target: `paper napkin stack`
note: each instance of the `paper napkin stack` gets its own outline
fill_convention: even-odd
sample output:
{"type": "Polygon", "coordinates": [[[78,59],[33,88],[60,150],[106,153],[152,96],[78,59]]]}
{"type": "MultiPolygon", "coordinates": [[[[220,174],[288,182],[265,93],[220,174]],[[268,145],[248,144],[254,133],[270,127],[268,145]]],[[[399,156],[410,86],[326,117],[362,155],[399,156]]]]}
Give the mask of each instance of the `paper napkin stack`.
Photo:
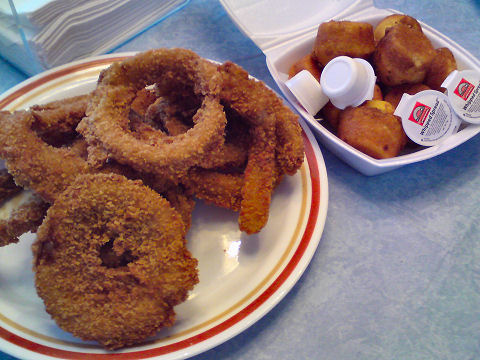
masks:
{"type": "Polygon", "coordinates": [[[186,4],[190,0],[0,0],[0,55],[28,74],[32,75],[50,68],[89,56],[106,53],[153,24],[163,19],[177,9],[186,4]]]}

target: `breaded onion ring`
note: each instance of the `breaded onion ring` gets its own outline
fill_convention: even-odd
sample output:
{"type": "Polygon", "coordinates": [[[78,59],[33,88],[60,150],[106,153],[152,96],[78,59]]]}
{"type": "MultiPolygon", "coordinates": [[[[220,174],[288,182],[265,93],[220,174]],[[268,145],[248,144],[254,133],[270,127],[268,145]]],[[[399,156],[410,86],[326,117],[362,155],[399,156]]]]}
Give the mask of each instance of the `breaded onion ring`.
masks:
{"type": "MultiPolygon", "coordinates": [[[[0,219],[0,247],[13,243],[17,243],[21,235],[30,231],[35,232],[45,216],[49,205],[45,202],[36,194],[28,192],[23,192],[10,200],[13,202],[17,202],[17,197],[22,197],[18,205],[11,210],[6,217],[0,219]]],[[[1,207],[9,207],[9,201],[6,201],[1,207]]]]}
{"type": "Polygon", "coordinates": [[[84,119],[79,129],[89,143],[99,142],[106,153],[120,163],[128,164],[139,171],[155,173],[174,178],[186,173],[188,169],[202,159],[207,157],[212,149],[223,143],[226,118],[218,98],[219,84],[220,79],[215,65],[188,50],[180,49],[159,49],[144,52],[120,62],[113,64],[101,74],[98,85],[84,119]],[[191,86],[196,95],[201,97],[201,105],[193,118],[194,126],[184,134],[172,137],[160,136],[154,141],[146,142],[134,136],[129,127],[129,115],[131,104],[137,92],[146,86],[168,81],[179,86],[191,86]]]}
{"type": "Polygon", "coordinates": [[[272,117],[266,120],[263,126],[256,126],[251,128],[253,143],[250,149],[244,177],[244,184],[242,188],[242,198],[239,216],[239,229],[249,234],[257,233],[266,225],[269,215],[269,209],[276,176],[275,149],[276,142],[275,133],[275,119],[272,117]]]}
{"type": "Polygon", "coordinates": [[[192,218],[192,213],[195,206],[195,202],[192,196],[186,192],[186,191],[182,186],[178,185],[179,186],[171,187],[161,193],[169,202],[174,209],[179,213],[185,225],[187,232],[191,226],[192,218]]]}
{"type": "MultiPolygon", "coordinates": [[[[184,119],[180,105],[165,97],[161,96],[154,103],[149,106],[145,115],[145,122],[136,125],[135,129],[141,138],[145,140],[155,141],[155,137],[159,136],[157,132],[153,127],[157,124],[164,128],[168,135],[173,136],[177,136],[185,133],[190,130],[193,124],[188,119],[184,119]]],[[[246,162],[248,145],[243,137],[238,132],[238,125],[233,118],[233,113],[227,116],[227,122],[225,130],[225,143],[220,144],[212,149],[207,157],[200,159],[196,164],[196,166],[208,169],[219,168],[243,167],[246,162]]]]}
{"type": "Polygon", "coordinates": [[[240,211],[242,196],[241,192],[244,182],[244,173],[239,173],[227,174],[212,170],[200,169],[192,169],[187,176],[182,179],[182,182],[190,192],[191,192],[198,198],[203,200],[208,203],[235,211],[240,211]]]}
{"type": "Polygon", "coordinates": [[[0,203],[17,194],[21,192],[23,189],[15,184],[13,177],[8,172],[6,169],[0,169],[0,203]]]}
{"type": "Polygon", "coordinates": [[[27,111],[18,111],[13,113],[2,111],[0,115],[0,158],[4,159],[6,167],[15,179],[16,183],[24,188],[31,189],[40,195],[45,201],[52,203],[59,194],[79,175],[91,172],[85,160],[80,156],[66,147],[53,147],[40,138],[32,128],[35,121],[34,115],[27,111]]]}
{"type": "Polygon", "coordinates": [[[29,109],[35,120],[32,125],[32,129],[45,141],[50,144],[65,143],[67,140],[72,139],[77,135],[75,129],[80,120],[84,117],[88,102],[90,98],[90,94],[86,94],[54,101],[41,105],[34,105],[29,109]]]}
{"type": "Polygon", "coordinates": [[[298,121],[298,116],[291,111],[274,92],[267,87],[261,82],[249,77],[248,73],[238,65],[231,62],[226,62],[219,67],[223,77],[223,85],[221,93],[221,99],[229,106],[239,114],[242,119],[252,126],[261,125],[263,122],[267,113],[272,113],[275,117],[275,134],[277,139],[275,148],[277,164],[282,172],[293,176],[303,163],[304,157],[304,148],[303,139],[301,133],[301,128],[298,121]]]}
{"type": "Polygon", "coordinates": [[[227,62],[218,67],[223,76],[223,84],[220,96],[223,102],[237,113],[250,127],[252,145],[250,147],[242,191],[242,200],[240,209],[239,224],[240,229],[249,234],[259,232],[267,222],[272,191],[278,174],[292,174],[296,172],[303,162],[304,156],[303,140],[301,136],[301,131],[297,116],[290,109],[285,106],[275,93],[266,87],[262,82],[249,78],[248,73],[238,65],[230,62],[227,62]]]}
{"type": "Polygon", "coordinates": [[[128,180],[123,176],[110,174],[80,176],[57,200],[50,208],[44,221],[38,230],[36,241],[33,245],[34,259],[35,283],[38,294],[44,301],[47,311],[61,328],[84,340],[95,340],[110,349],[136,344],[155,334],[162,327],[172,325],[176,316],[172,307],[187,299],[188,291],[198,282],[197,263],[185,246],[185,226],[180,216],[166,200],[140,182],[128,180]]]}

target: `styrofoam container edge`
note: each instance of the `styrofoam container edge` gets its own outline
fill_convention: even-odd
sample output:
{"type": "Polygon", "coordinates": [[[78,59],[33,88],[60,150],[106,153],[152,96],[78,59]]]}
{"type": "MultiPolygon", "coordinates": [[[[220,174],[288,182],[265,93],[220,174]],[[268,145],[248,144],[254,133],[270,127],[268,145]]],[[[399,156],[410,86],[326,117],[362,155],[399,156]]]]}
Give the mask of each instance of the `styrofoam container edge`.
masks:
{"type": "MultiPolygon", "coordinates": [[[[338,157],[360,172],[368,176],[381,174],[409,164],[415,163],[435,157],[465,142],[480,132],[480,125],[469,124],[440,144],[422,149],[411,153],[388,159],[377,160],[355,149],[341,140],[311,115],[307,113],[284,84],[288,79],[288,70],[291,65],[312,50],[318,26],[322,22],[330,19],[321,19],[314,27],[311,23],[313,16],[308,19],[308,27],[303,23],[296,29],[290,22],[286,28],[291,30],[291,35],[283,34],[278,34],[275,42],[267,40],[273,37],[275,31],[270,32],[256,33],[254,28],[248,28],[249,23],[248,16],[255,16],[263,19],[266,24],[268,13],[262,15],[257,12],[253,15],[247,12],[239,13],[234,12],[239,5],[232,6],[233,0],[220,0],[227,12],[247,36],[251,37],[265,54],[267,66],[272,76],[284,95],[311,128],[317,140],[338,157]]],[[[391,9],[380,9],[373,6],[373,0],[361,0],[359,1],[344,1],[333,4],[339,13],[331,18],[338,20],[345,20],[369,22],[374,26],[386,16],[401,12],[391,9]]],[[[424,32],[432,42],[435,48],[442,47],[448,47],[453,53],[456,59],[459,70],[470,69],[480,70],[480,61],[469,52],[451,39],[428,25],[420,22],[424,32]]],[[[303,5],[307,6],[318,3],[312,2],[303,5]]]]}
{"type": "MultiPolygon", "coordinates": [[[[440,144],[407,154],[388,159],[375,159],[361,152],[344,142],[305,111],[285,89],[284,82],[288,77],[288,67],[297,60],[311,51],[316,34],[312,31],[309,35],[304,35],[299,42],[290,41],[282,46],[266,52],[266,60],[269,71],[284,95],[310,126],[316,137],[323,145],[339,158],[363,174],[369,176],[381,174],[409,164],[415,163],[435,157],[465,142],[480,132],[480,125],[469,124],[458,132],[447,139],[440,144]]],[[[421,23],[424,32],[432,42],[435,48],[440,47],[447,47],[453,52],[460,70],[465,69],[473,69],[480,70],[480,61],[465,49],[449,38],[426,24],[421,23]]],[[[373,8],[341,19],[357,21],[365,21],[375,25],[388,14],[400,13],[394,10],[373,8]]]]}

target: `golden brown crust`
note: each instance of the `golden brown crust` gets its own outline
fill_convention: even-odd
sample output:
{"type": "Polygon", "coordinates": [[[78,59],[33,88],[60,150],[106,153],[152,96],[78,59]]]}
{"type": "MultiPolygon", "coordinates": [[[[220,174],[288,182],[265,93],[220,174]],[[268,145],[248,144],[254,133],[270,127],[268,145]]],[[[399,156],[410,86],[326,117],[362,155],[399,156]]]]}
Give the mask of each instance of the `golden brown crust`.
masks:
{"type": "Polygon", "coordinates": [[[406,85],[401,85],[393,87],[389,89],[385,96],[385,101],[391,103],[396,109],[404,93],[411,95],[413,95],[421,91],[427,90],[431,89],[427,85],[423,84],[404,84],[406,85]]]}
{"type": "MultiPolygon", "coordinates": [[[[228,136],[232,129],[232,117],[228,115],[225,131],[225,142],[211,148],[207,157],[202,158],[197,161],[195,165],[199,167],[208,169],[221,168],[242,167],[246,163],[248,144],[242,140],[240,134],[228,136]]],[[[194,115],[195,111],[191,114],[189,119],[184,118],[185,109],[182,109],[182,104],[175,103],[173,100],[163,96],[159,96],[154,103],[149,106],[145,115],[144,123],[156,125],[157,124],[161,126],[169,136],[179,136],[186,133],[193,128],[192,116],[194,115]]],[[[158,136],[157,132],[148,125],[144,124],[142,130],[139,126],[136,131],[142,138],[149,139],[158,136]]]]}
{"type": "Polygon", "coordinates": [[[338,127],[339,117],[342,110],[336,107],[329,101],[326,105],[322,108],[321,113],[323,117],[332,127],[335,131],[338,127]]]}
{"type": "Polygon", "coordinates": [[[218,67],[223,77],[222,88],[220,97],[225,104],[232,109],[249,125],[252,143],[249,150],[242,191],[242,199],[239,218],[240,229],[250,234],[259,232],[267,221],[272,190],[278,174],[294,174],[300,167],[303,162],[304,154],[303,140],[301,136],[301,129],[298,122],[298,117],[288,108],[282,102],[276,95],[261,82],[249,78],[247,71],[229,61],[218,67]]]}
{"type": "Polygon", "coordinates": [[[34,190],[46,201],[52,203],[55,199],[78,175],[91,172],[86,162],[76,153],[65,147],[56,148],[50,145],[38,136],[32,128],[35,119],[29,111],[18,111],[13,113],[5,112],[0,112],[0,158],[4,159],[7,169],[13,176],[17,184],[25,188],[34,190]]]}
{"type": "Polygon", "coordinates": [[[166,190],[162,191],[161,195],[165,197],[169,202],[174,209],[180,214],[183,221],[185,225],[187,232],[191,225],[192,219],[192,213],[195,206],[195,202],[192,195],[187,192],[183,187],[184,186],[178,186],[170,187],[166,190]]]}
{"type": "Polygon", "coordinates": [[[348,108],[341,113],[338,130],[338,134],[339,138],[365,154],[377,159],[382,159],[397,156],[406,144],[407,139],[402,127],[400,120],[394,115],[385,113],[375,108],[363,107],[348,108]]]}
{"type": "Polygon", "coordinates": [[[403,24],[400,24],[388,29],[384,37],[380,41],[377,46],[373,57],[373,61],[376,73],[381,83],[388,86],[394,86],[404,84],[409,84],[422,83],[424,80],[429,67],[435,55],[435,51],[429,39],[421,32],[403,24]]]}
{"type": "Polygon", "coordinates": [[[373,32],[373,28],[371,24],[362,22],[342,21],[332,21],[321,23],[318,29],[313,50],[313,54],[315,58],[321,66],[325,66],[329,61],[338,56],[346,55],[355,58],[362,58],[368,60],[374,51],[375,47],[373,32]]]}
{"type": "MultiPolygon", "coordinates": [[[[157,49],[142,53],[112,65],[104,71],[87,110],[87,117],[83,119],[79,129],[93,148],[97,146],[118,162],[129,165],[140,171],[160,174],[173,179],[181,176],[200,160],[207,157],[211,149],[223,143],[226,118],[218,98],[219,77],[216,66],[192,52],[184,49],[157,49]],[[187,132],[174,137],[157,136],[155,141],[144,141],[131,134],[129,126],[129,116],[131,105],[137,91],[151,84],[168,81],[180,87],[183,85],[192,87],[196,95],[202,97],[202,103],[193,119],[195,126],[187,132]]],[[[160,136],[160,131],[150,130],[160,136]]],[[[95,152],[97,158],[99,153],[95,152]]]]}
{"type": "Polygon", "coordinates": [[[288,75],[290,79],[291,78],[301,71],[306,70],[310,72],[319,82],[321,74],[321,68],[311,52],[296,62],[290,67],[288,75]]]}
{"type": "Polygon", "coordinates": [[[130,117],[135,117],[139,119],[143,119],[147,112],[149,106],[154,103],[157,98],[154,90],[146,89],[148,88],[143,88],[138,91],[135,98],[131,104],[131,108],[130,117]]]}
{"type": "Polygon", "coordinates": [[[441,85],[448,75],[453,71],[457,69],[457,64],[453,54],[448,48],[443,47],[435,50],[436,54],[432,61],[427,73],[425,80],[425,84],[431,88],[435,90],[441,91],[442,89],[441,85]]]}
{"type": "Polygon", "coordinates": [[[376,44],[383,38],[385,34],[388,29],[399,24],[405,25],[417,31],[422,32],[422,28],[419,22],[414,18],[410,16],[402,14],[393,14],[386,17],[380,21],[374,30],[374,37],[376,44]]]}
{"type": "Polygon", "coordinates": [[[35,232],[42,222],[46,214],[49,205],[38,196],[32,193],[24,196],[28,196],[28,199],[21,203],[17,208],[13,209],[8,218],[0,220],[0,247],[13,243],[17,243],[21,235],[30,231],[35,232]]]}
{"type": "Polygon", "coordinates": [[[35,283],[39,296],[44,300],[47,311],[60,327],[85,340],[96,340],[109,349],[136,344],[155,334],[161,327],[171,325],[176,317],[172,307],[186,299],[188,293],[198,281],[197,263],[185,246],[185,226],[180,216],[165,199],[139,182],[128,180],[122,176],[111,174],[98,174],[79,177],[57,200],[49,210],[46,218],[38,230],[37,239],[33,246],[34,258],[35,283]]]}
{"type": "Polygon", "coordinates": [[[205,201],[208,203],[236,211],[240,211],[242,196],[241,192],[244,182],[244,173],[222,173],[214,170],[198,169],[191,169],[188,175],[182,179],[182,182],[190,192],[192,192],[196,197],[205,201]]]}
{"type": "Polygon", "coordinates": [[[75,129],[77,125],[85,115],[86,108],[91,94],[86,94],[75,96],[60,100],[53,101],[42,105],[33,105],[29,110],[35,119],[32,125],[32,129],[36,132],[39,137],[50,144],[62,143],[68,139],[72,139],[76,137],[75,129]]]}
{"type": "Polygon", "coordinates": [[[230,62],[227,62],[220,66],[220,70],[223,74],[223,87],[221,93],[221,99],[229,106],[233,109],[251,126],[255,126],[262,125],[269,112],[275,115],[276,137],[276,160],[281,172],[292,175],[299,169],[303,162],[304,158],[304,148],[303,139],[301,134],[302,130],[298,121],[298,116],[290,110],[274,92],[265,86],[262,82],[249,78],[248,73],[238,65],[230,62]]]}
{"type": "Polygon", "coordinates": [[[275,148],[276,144],[275,127],[275,117],[271,116],[270,118],[266,118],[262,126],[255,126],[251,128],[252,138],[252,145],[249,150],[248,159],[244,175],[244,183],[242,189],[242,198],[239,217],[239,229],[249,234],[257,233],[266,225],[269,215],[269,210],[276,174],[276,169],[275,148]]]}
{"type": "Polygon", "coordinates": [[[9,172],[5,169],[0,169],[0,204],[4,201],[13,196],[19,193],[23,190],[23,188],[15,184],[15,182],[12,175],[8,173],[9,172]]]}

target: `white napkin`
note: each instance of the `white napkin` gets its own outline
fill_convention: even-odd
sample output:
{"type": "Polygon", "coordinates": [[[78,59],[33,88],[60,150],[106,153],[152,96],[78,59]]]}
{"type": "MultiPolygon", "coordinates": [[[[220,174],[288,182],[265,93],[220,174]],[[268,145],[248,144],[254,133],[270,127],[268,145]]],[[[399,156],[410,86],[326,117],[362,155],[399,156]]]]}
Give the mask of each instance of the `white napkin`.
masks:
{"type": "Polygon", "coordinates": [[[102,54],[114,48],[156,22],[161,20],[190,0],[75,0],[13,0],[15,14],[9,6],[9,0],[0,0],[0,55],[30,75],[75,60],[89,56],[102,54]]]}

